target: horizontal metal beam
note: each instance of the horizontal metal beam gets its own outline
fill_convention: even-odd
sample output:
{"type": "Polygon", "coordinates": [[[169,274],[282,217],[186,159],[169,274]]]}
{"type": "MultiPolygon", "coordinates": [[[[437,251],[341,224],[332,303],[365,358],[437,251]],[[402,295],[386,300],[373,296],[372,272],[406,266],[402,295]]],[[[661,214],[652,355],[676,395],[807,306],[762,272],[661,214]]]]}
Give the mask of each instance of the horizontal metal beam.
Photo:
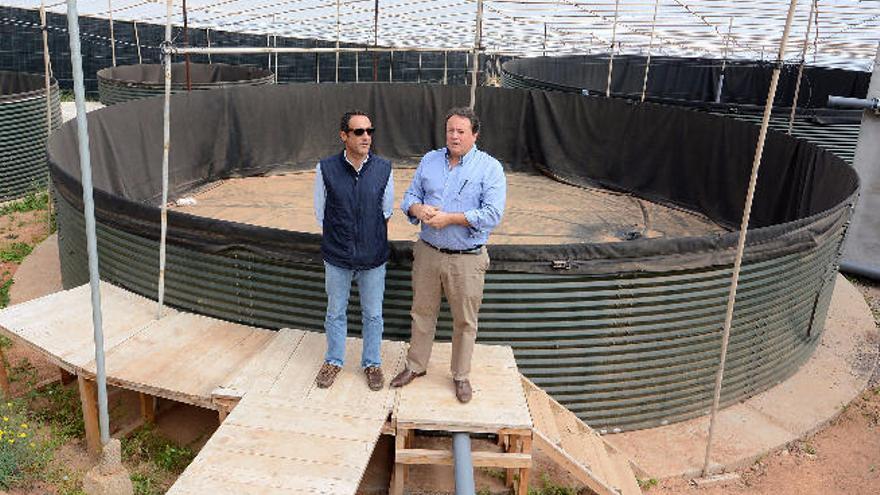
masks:
{"type": "Polygon", "coordinates": [[[165,49],[173,55],[198,54],[257,54],[280,53],[349,53],[384,52],[473,52],[474,48],[407,47],[343,47],[337,48],[333,47],[327,48],[305,47],[273,47],[268,46],[264,47],[175,47],[163,48],[163,53],[165,49]]]}

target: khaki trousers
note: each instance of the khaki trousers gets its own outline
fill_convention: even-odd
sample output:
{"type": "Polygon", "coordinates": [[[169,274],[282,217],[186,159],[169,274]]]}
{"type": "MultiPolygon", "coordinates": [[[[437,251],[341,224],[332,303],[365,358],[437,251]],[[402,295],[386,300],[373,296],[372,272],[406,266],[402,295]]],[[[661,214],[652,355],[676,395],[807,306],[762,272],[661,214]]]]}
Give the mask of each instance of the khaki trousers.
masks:
{"type": "Polygon", "coordinates": [[[411,313],[412,320],[411,343],[407,357],[407,364],[410,370],[419,373],[426,371],[430,359],[442,294],[446,296],[453,318],[452,353],[450,367],[454,380],[468,379],[471,366],[471,359],[477,332],[479,310],[482,300],[485,273],[489,265],[489,258],[485,247],[477,254],[445,254],[429,246],[422,241],[417,241],[414,248],[414,263],[412,273],[413,301],[411,313]]]}

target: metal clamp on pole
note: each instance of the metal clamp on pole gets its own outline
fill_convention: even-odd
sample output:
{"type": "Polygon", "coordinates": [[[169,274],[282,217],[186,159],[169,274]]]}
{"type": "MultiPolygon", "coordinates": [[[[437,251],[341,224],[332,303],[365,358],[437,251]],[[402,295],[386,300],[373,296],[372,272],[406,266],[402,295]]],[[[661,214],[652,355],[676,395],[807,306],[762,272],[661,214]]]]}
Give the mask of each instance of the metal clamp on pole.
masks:
{"type": "Polygon", "coordinates": [[[170,56],[176,53],[178,49],[174,47],[171,41],[163,41],[159,44],[160,52],[163,56],[170,56]]]}
{"type": "Polygon", "coordinates": [[[827,106],[829,107],[865,110],[873,111],[875,115],[880,115],[880,98],[863,99],[837,96],[829,96],[827,106]]]}

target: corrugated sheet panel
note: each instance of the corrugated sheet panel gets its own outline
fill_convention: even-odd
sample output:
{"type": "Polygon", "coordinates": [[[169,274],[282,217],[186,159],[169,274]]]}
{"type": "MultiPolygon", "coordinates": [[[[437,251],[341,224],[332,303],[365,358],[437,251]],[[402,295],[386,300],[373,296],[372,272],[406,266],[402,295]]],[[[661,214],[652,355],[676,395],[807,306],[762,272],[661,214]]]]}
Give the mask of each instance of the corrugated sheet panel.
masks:
{"type": "MultiPolygon", "coordinates": [[[[20,94],[4,95],[0,100],[0,203],[20,198],[35,190],[46,186],[48,174],[46,151],[47,132],[46,109],[46,93],[44,89],[20,94]]],[[[52,128],[56,129],[61,123],[60,97],[57,81],[52,80],[51,89],[52,128]]],[[[43,77],[34,76],[42,85],[43,77]]]]}
{"type": "MultiPolygon", "coordinates": [[[[730,266],[714,267],[661,274],[629,273],[601,276],[531,274],[491,271],[487,275],[478,339],[484,342],[512,345],[521,371],[592,426],[610,431],[651,427],[700,415],[709,407],[720,351],[720,335],[729,284],[730,266]]],[[[828,307],[844,228],[817,249],[744,265],[740,282],[722,400],[727,405],[769,388],[794,373],[817,346],[828,307]]],[[[166,295],[169,304],[199,313],[270,328],[290,327],[321,331],[325,304],[322,266],[282,264],[244,252],[212,255],[168,245],[166,295]]],[[[98,223],[101,277],[144,295],[156,298],[158,243],[98,223]]],[[[88,281],[82,215],[59,197],[58,219],[64,283],[67,288],[88,281]]],[[[411,290],[409,269],[391,266],[388,271],[385,304],[386,337],[403,340],[409,338],[411,290]]],[[[451,316],[445,304],[438,325],[438,338],[448,340],[451,335],[451,316]]],[[[360,329],[356,292],[353,296],[349,324],[355,334],[360,329]]]]}

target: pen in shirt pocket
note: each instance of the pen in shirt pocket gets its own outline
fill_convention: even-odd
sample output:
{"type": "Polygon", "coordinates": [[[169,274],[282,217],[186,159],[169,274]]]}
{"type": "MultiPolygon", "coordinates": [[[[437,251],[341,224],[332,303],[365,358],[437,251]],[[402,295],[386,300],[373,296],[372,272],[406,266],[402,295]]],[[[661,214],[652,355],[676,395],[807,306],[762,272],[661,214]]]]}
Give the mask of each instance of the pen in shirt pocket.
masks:
{"type": "Polygon", "coordinates": [[[458,195],[460,195],[468,183],[469,180],[467,178],[462,184],[459,191],[458,190],[458,195]]]}

